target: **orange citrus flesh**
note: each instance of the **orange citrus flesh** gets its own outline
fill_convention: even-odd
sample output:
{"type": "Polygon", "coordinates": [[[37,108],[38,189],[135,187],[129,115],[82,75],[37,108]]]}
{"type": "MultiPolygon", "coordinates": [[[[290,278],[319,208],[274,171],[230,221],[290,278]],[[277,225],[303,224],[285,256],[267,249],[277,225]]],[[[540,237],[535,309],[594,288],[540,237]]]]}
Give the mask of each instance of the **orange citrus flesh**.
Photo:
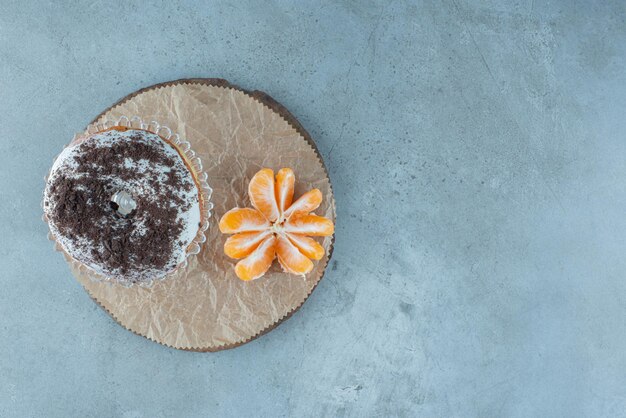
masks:
{"type": "Polygon", "coordinates": [[[286,168],[279,170],[274,177],[273,169],[265,168],[255,174],[251,180],[248,188],[249,198],[254,208],[235,208],[223,215],[219,223],[220,232],[227,234],[235,234],[226,240],[224,247],[225,255],[235,259],[240,259],[235,266],[235,272],[240,279],[245,281],[257,279],[266,273],[276,257],[285,271],[292,274],[305,275],[313,270],[313,260],[322,260],[326,249],[310,236],[328,236],[333,234],[334,226],[331,220],[311,213],[319,207],[322,201],[322,192],[316,188],[304,194],[294,202],[295,175],[292,169],[286,168]]]}
{"type": "Polygon", "coordinates": [[[242,280],[247,281],[256,279],[264,275],[271,265],[276,256],[276,237],[272,235],[264,240],[252,253],[245,258],[241,260],[236,264],[235,271],[238,277],[242,280]]]}
{"type": "Polygon", "coordinates": [[[311,260],[301,253],[298,249],[289,239],[282,235],[279,236],[276,248],[277,257],[281,265],[285,271],[294,274],[305,274],[309,272],[313,269],[313,264],[311,260]]]}
{"type": "Polygon", "coordinates": [[[228,238],[224,245],[224,251],[226,255],[232,258],[237,259],[245,257],[252,253],[266,237],[271,234],[269,230],[258,232],[257,231],[251,232],[247,232],[239,233],[228,238]]]}
{"type": "Polygon", "coordinates": [[[289,233],[301,234],[311,236],[328,236],[333,234],[334,230],[334,225],[329,219],[313,214],[296,214],[287,221],[284,226],[284,230],[289,233]]]}
{"type": "Polygon", "coordinates": [[[293,215],[297,213],[309,213],[313,211],[318,208],[322,201],[322,192],[318,189],[313,189],[308,192],[304,194],[291,205],[284,213],[284,218],[288,218],[293,215]]]}
{"type": "Polygon", "coordinates": [[[304,235],[287,233],[285,234],[289,239],[300,251],[304,255],[309,258],[316,260],[320,260],[323,256],[325,252],[324,248],[318,242],[311,238],[304,235]]]}
{"type": "Polygon", "coordinates": [[[265,168],[256,173],[251,180],[248,189],[250,201],[255,208],[265,216],[268,220],[272,222],[276,221],[279,216],[279,212],[276,199],[274,174],[273,170],[265,168]]]}
{"type": "Polygon", "coordinates": [[[264,216],[256,210],[249,208],[234,208],[226,213],[220,220],[219,227],[221,232],[230,234],[235,233],[255,231],[262,231],[270,227],[270,224],[264,216]]]}
{"type": "Polygon", "coordinates": [[[294,192],[295,176],[293,172],[290,168],[282,168],[276,175],[276,199],[281,216],[287,208],[291,206],[294,192]]]}

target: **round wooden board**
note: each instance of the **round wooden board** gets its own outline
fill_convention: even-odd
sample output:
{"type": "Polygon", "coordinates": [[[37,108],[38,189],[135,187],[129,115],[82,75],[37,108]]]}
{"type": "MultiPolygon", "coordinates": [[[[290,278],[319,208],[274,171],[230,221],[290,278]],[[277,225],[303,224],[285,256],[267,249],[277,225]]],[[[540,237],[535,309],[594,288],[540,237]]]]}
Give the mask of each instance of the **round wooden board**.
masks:
{"type": "MultiPolygon", "coordinates": [[[[323,242],[327,253],[324,259],[319,261],[320,265],[316,270],[314,278],[307,278],[310,284],[304,297],[297,298],[279,318],[252,331],[248,329],[243,335],[237,336],[236,341],[220,340],[220,344],[194,345],[187,346],[175,344],[150,332],[156,324],[147,324],[147,328],[130,324],[126,318],[133,318],[133,313],[129,312],[126,304],[121,307],[115,304],[124,297],[117,297],[116,292],[125,292],[120,288],[106,284],[96,284],[105,287],[94,290],[92,283],[86,281],[73,269],[74,274],[94,301],[110,315],[117,322],[125,328],[137,334],[170,347],[189,351],[212,352],[237,347],[261,336],[272,330],[296,312],[308,298],[323,276],[332,254],[334,240],[333,236],[323,242]]],[[[145,93],[164,88],[169,88],[184,85],[198,85],[210,88],[216,87],[233,91],[250,97],[261,106],[276,114],[287,123],[289,128],[294,130],[297,136],[292,139],[298,141],[304,140],[312,150],[327,184],[327,192],[324,197],[326,208],[326,215],[335,220],[335,205],[327,170],[315,142],[294,116],[282,105],[263,92],[259,91],[247,91],[236,86],[223,79],[184,79],[161,83],[141,89],[125,97],[98,115],[92,123],[114,113],[113,110],[130,104],[145,93]]],[[[300,280],[296,277],[288,276],[274,268],[267,275],[272,276],[282,276],[280,280],[300,280]]],[[[217,229],[216,223],[221,215],[218,204],[212,216],[211,228],[217,229]]],[[[159,298],[148,289],[143,291],[140,297],[151,298],[159,298]]],[[[157,327],[167,327],[162,317],[157,320],[157,327]]],[[[210,239],[204,245],[221,245],[223,241],[212,243],[210,239]]],[[[236,280],[231,277],[210,280],[236,280]]],[[[230,318],[238,313],[229,312],[226,316],[230,318]]],[[[182,284],[185,277],[175,278],[182,284]]],[[[185,138],[190,141],[195,150],[193,138],[185,138]]],[[[247,184],[248,179],[242,179],[241,184],[247,184]]],[[[266,276],[258,280],[271,280],[266,276]]],[[[296,182],[300,176],[296,170],[296,182]]],[[[216,189],[214,193],[214,199],[219,191],[216,189]]],[[[261,132],[257,135],[264,136],[266,132],[261,132]]],[[[261,165],[265,158],[259,158],[261,165]]],[[[152,115],[138,115],[142,117],[148,117],[152,115]]],[[[299,191],[297,186],[296,191],[296,197],[299,191]]],[[[214,287],[214,283],[206,284],[214,287]]],[[[203,251],[198,257],[203,255],[205,246],[203,251]]],[[[197,263],[196,268],[202,265],[197,263]]],[[[198,100],[197,96],[192,100],[198,100]]],[[[281,167],[271,167],[276,169],[281,167]]],[[[220,313],[219,317],[224,316],[220,313]]]]}

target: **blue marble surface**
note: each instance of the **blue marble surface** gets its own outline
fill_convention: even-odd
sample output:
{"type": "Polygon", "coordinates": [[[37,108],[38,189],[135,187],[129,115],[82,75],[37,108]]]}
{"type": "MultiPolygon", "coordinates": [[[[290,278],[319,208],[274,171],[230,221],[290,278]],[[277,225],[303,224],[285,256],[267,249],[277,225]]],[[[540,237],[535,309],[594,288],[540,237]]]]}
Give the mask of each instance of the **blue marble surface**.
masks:
{"type": "Polygon", "coordinates": [[[569,417],[626,417],[626,3],[619,1],[328,1],[122,2],[1,0],[0,5],[0,395],[1,417],[133,417],[280,416],[569,417]],[[264,90],[291,110],[315,138],[330,170],[338,206],[336,249],[325,279],[300,311],[273,332],[241,348],[213,354],[181,352],[159,346],[121,328],[89,299],[46,239],[39,207],[44,175],[62,146],[100,111],[132,91],[158,82],[187,77],[223,77],[244,88],[264,90]]]}

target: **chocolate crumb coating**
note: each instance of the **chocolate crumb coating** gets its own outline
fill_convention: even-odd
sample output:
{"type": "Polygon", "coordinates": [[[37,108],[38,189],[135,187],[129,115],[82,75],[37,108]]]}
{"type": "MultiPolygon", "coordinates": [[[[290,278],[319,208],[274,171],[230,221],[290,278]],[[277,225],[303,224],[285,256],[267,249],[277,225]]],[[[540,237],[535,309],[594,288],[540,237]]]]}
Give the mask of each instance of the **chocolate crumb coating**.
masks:
{"type": "Polygon", "coordinates": [[[74,258],[100,273],[117,280],[131,283],[144,282],[164,275],[184,260],[187,248],[197,233],[200,216],[199,193],[191,173],[176,150],[157,135],[141,130],[110,130],[92,135],[81,142],[65,149],[53,166],[44,195],[44,209],[53,233],[65,250],[74,258]],[[124,216],[118,212],[118,206],[111,198],[118,191],[125,191],[131,195],[136,204],[135,210],[124,216]]]}

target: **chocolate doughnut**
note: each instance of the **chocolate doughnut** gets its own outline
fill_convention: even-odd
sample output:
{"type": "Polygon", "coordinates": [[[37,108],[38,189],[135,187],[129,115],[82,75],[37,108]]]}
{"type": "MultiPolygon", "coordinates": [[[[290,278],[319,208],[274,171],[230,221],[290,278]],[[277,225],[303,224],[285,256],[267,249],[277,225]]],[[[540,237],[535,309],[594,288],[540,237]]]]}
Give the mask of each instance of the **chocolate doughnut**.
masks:
{"type": "Polygon", "coordinates": [[[189,246],[198,232],[201,215],[199,190],[193,175],[176,148],[158,135],[143,130],[118,127],[84,137],[65,148],[55,161],[50,173],[44,194],[44,212],[55,239],[71,257],[98,273],[113,280],[129,283],[148,282],[169,273],[185,260],[189,246]]]}

